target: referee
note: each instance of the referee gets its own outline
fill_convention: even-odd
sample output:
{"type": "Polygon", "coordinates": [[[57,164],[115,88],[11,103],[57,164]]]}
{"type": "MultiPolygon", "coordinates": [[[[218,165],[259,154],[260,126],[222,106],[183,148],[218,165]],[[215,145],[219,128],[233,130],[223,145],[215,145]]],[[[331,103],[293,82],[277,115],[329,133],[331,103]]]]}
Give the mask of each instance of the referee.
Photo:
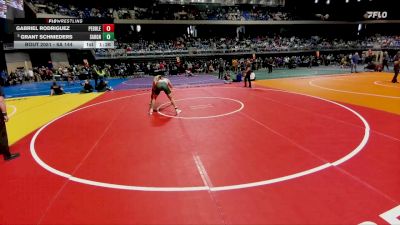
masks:
{"type": "Polygon", "coordinates": [[[400,51],[399,51],[394,58],[394,77],[393,77],[391,82],[394,83],[398,83],[398,82],[397,78],[400,70],[400,51]]]}
{"type": "Polygon", "coordinates": [[[5,161],[8,161],[16,158],[20,156],[20,154],[18,153],[11,154],[9,150],[7,132],[5,122],[7,122],[9,119],[7,115],[6,109],[5,100],[4,101],[5,95],[2,86],[0,86],[0,108],[2,113],[3,119],[0,119],[0,152],[3,156],[5,161]]]}
{"type": "Polygon", "coordinates": [[[249,88],[251,88],[252,87],[251,82],[251,74],[253,71],[251,70],[251,66],[247,66],[245,73],[244,83],[244,87],[247,87],[247,80],[249,84],[249,88]]]}

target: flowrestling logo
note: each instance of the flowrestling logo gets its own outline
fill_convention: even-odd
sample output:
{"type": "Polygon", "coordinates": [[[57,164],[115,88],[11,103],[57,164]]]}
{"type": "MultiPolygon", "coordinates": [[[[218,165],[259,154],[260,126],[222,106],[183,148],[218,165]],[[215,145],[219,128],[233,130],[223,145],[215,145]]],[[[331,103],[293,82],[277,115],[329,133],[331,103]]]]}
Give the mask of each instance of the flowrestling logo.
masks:
{"type": "Polygon", "coordinates": [[[364,18],[369,19],[386,19],[388,17],[388,13],[385,11],[368,11],[364,14],[364,18]]]}

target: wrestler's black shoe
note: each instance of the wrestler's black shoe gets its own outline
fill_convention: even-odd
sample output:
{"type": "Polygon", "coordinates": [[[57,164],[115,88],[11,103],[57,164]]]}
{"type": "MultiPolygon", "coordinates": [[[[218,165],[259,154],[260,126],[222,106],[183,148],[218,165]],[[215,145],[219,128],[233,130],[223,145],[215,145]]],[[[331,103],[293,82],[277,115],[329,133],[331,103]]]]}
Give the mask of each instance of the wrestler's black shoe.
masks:
{"type": "Polygon", "coordinates": [[[4,157],[5,162],[6,161],[9,161],[19,157],[21,155],[19,153],[16,153],[12,154],[8,157],[4,157]]]}

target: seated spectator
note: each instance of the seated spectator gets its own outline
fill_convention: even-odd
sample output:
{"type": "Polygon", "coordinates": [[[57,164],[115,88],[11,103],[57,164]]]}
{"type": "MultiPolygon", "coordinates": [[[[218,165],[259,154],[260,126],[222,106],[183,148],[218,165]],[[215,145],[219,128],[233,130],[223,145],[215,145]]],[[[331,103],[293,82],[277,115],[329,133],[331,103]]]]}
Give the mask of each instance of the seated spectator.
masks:
{"type": "Polygon", "coordinates": [[[89,80],[84,80],[86,81],[82,84],[83,88],[80,92],[81,93],[89,93],[93,92],[94,88],[93,87],[90,83],[89,80]]]}
{"type": "Polygon", "coordinates": [[[190,71],[192,70],[185,70],[185,76],[188,77],[193,77],[194,76],[192,72],[190,71]]]}
{"type": "Polygon", "coordinates": [[[378,64],[371,61],[372,62],[370,62],[364,67],[364,71],[367,71],[365,70],[369,71],[382,72],[383,68],[381,64],[378,64]]]}
{"type": "Polygon", "coordinates": [[[224,83],[226,84],[230,84],[234,81],[231,79],[231,76],[229,72],[228,70],[224,77],[224,83]]]}
{"type": "Polygon", "coordinates": [[[96,90],[99,92],[112,91],[113,89],[109,86],[107,81],[101,80],[100,81],[96,87],[96,90]]]}
{"type": "Polygon", "coordinates": [[[61,86],[56,83],[58,82],[53,82],[50,89],[51,89],[50,97],[51,96],[56,95],[60,95],[65,94],[65,93],[62,87],[61,86]]]}

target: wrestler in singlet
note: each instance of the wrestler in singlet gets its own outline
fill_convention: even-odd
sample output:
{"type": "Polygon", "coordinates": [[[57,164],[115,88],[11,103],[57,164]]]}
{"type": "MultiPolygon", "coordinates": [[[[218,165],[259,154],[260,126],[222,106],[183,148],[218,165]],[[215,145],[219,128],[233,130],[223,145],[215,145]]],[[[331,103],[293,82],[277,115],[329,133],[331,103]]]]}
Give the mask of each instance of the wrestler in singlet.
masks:
{"type": "Polygon", "coordinates": [[[153,85],[153,95],[159,95],[161,91],[163,91],[168,95],[172,94],[169,86],[169,82],[171,82],[166,78],[162,78],[162,77],[157,81],[155,81],[155,85],[153,85]]]}
{"type": "Polygon", "coordinates": [[[172,105],[173,105],[177,115],[181,112],[180,108],[179,110],[172,96],[171,92],[172,85],[170,81],[166,78],[163,78],[163,77],[159,75],[154,78],[152,88],[151,100],[149,106],[149,113],[151,116],[154,110],[154,105],[157,98],[161,91],[165,92],[165,93],[170,100],[172,105]]]}

